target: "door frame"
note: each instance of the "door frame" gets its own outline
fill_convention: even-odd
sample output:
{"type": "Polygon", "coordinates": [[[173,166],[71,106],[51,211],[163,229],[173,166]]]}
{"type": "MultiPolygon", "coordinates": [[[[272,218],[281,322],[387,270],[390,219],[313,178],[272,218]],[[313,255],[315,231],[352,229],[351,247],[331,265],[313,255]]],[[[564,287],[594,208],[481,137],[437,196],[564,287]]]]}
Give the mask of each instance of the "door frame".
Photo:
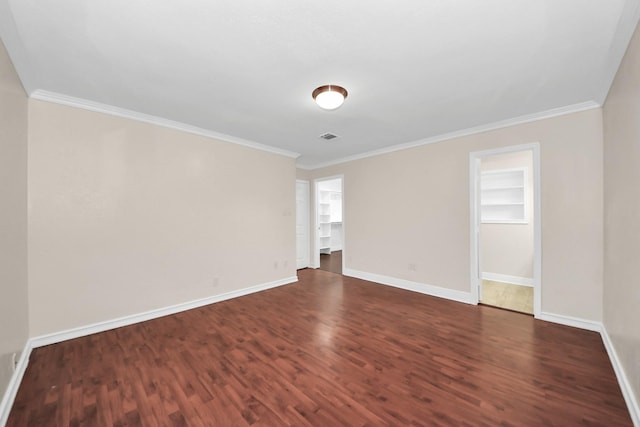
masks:
{"type": "Polygon", "coordinates": [[[541,275],[542,271],[541,258],[541,251],[542,247],[541,240],[540,175],[540,146],[539,142],[525,144],[471,152],[469,170],[470,186],[470,285],[471,303],[478,304],[480,296],[479,291],[481,282],[480,261],[480,167],[481,159],[485,157],[522,151],[532,151],[533,163],[533,196],[534,254],[533,267],[534,299],[534,317],[538,318],[541,314],[542,292],[541,275]]]}
{"type": "Polygon", "coordinates": [[[310,182],[307,180],[296,179],[296,270],[309,267],[311,263],[310,250],[311,243],[310,220],[310,205],[311,201],[310,186],[310,182]],[[298,219],[297,202],[297,188],[298,184],[302,184],[305,186],[306,200],[304,211],[301,214],[304,215],[304,224],[303,226],[305,230],[306,256],[306,264],[302,267],[297,266],[297,223],[298,219]]]}
{"type": "Polygon", "coordinates": [[[314,240],[313,246],[314,250],[311,259],[313,268],[320,268],[320,255],[319,220],[319,184],[324,181],[329,181],[337,179],[341,179],[342,209],[342,270],[344,271],[346,267],[345,263],[346,242],[345,209],[344,176],[342,173],[341,175],[336,175],[313,179],[314,185],[313,203],[314,205],[314,234],[313,232],[314,240]]]}

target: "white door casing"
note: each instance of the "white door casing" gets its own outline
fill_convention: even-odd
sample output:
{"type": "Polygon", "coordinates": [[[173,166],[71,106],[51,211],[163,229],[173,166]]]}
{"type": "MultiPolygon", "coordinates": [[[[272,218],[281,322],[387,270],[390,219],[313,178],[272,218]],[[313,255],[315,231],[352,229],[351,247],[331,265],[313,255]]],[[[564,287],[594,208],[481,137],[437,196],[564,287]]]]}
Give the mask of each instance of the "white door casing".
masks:
{"type": "Polygon", "coordinates": [[[345,221],[345,206],[344,199],[345,195],[344,190],[344,175],[336,175],[314,179],[314,228],[313,235],[314,239],[312,257],[311,259],[313,268],[320,268],[320,247],[319,222],[320,182],[327,181],[340,180],[340,191],[342,195],[342,204],[341,208],[342,212],[341,216],[342,220],[342,266],[343,270],[347,268],[345,262],[346,258],[345,221]]]}
{"type": "Polygon", "coordinates": [[[296,269],[306,268],[310,266],[310,228],[309,221],[310,215],[309,211],[310,205],[310,196],[309,181],[297,180],[296,183],[296,269]]]}
{"type": "Polygon", "coordinates": [[[531,150],[533,155],[533,195],[534,251],[533,279],[534,295],[534,317],[539,317],[542,311],[542,285],[541,280],[542,276],[541,255],[542,248],[541,235],[540,183],[540,143],[533,143],[474,152],[470,152],[470,169],[469,173],[470,183],[470,230],[471,234],[470,239],[471,244],[470,253],[471,275],[470,280],[471,284],[470,288],[472,301],[477,303],[481,297],[479,293],[480,275],[480,260],[481,254],[479,242],[480,212],[480,158],[513,152],[531,150]]]}

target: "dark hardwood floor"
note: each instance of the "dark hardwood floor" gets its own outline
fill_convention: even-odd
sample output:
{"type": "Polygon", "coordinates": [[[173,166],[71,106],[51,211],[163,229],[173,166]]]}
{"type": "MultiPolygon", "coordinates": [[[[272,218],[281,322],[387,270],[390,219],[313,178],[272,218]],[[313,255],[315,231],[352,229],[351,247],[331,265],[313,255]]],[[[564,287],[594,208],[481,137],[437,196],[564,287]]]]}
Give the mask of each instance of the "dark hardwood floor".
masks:
{"type": "Polygon", "coordinates": [[[300,279],[297,283],[138,324],[35,349],[11,413],[7,426],[122,426],[126,425],[179,426],[461,426],[630,426],[631,421],[599,334],[536,320],[529,316],[484,306],[471,306],[362,281],[323,271],[308,269],[299,271],[300,279]]]}
{"type": "Polygon", "coordinates": [[[320,254],[320,269],[326,271],[332,272],[338,274],[342,274],[342,251],[335,251],[330,254],[320,254]]]}

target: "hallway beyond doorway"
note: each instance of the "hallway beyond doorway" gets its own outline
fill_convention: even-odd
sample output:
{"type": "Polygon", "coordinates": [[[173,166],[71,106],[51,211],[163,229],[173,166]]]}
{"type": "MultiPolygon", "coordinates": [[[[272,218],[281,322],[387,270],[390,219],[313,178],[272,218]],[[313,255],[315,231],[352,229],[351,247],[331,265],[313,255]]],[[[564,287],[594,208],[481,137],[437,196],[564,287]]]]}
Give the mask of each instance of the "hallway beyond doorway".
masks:
{"type": "Polygon", "coordinates": [[[342,250],[338,251],[334,251],[329,254],[320,254],[320,269],[326,271],[332,272],[338,274],[342,274],[342,250]]]}
{"type": "Polygon", "coordinates": [[[516,285],[516,284],[507,283],[487,280],[482,280],[482,297],[480,302],[484,304],[532,315],[533,313],[533,287],[516,285]]]}

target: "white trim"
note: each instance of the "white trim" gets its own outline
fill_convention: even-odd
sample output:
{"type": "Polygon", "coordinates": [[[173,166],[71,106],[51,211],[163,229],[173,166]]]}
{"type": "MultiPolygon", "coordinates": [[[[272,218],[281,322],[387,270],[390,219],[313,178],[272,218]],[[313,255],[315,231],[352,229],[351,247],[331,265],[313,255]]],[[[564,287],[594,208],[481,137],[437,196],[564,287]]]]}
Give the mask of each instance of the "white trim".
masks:
{"type": "Polygon", "coordinates": [[[640,426],[640,407],[632,387],[605,326],[600,322],[593,321],[569,316],[543,312],[536,319],[550,322],[592,331],[597,332],[600,334],[609,359],[611,363],[628,410],[634,426],[640,426]]]}
{"type": "Polygon", "coordinates": [[[245,288],[209,297],[178,304],[133,315],[123,317],[35,337],[29,338],[22,352],[15,371],[10,380],[0,404],[0,426],[4,426],[6,423],[28,363],[31,351],[36,348],[117,328],[177,313],[238,297],[297,282],[297,277],[293,276],[284,279],[245,288]]]}
{"type": "MultiPolygon", "coordinates": [[[[297,278],[292,277],[285,279],[230,292],[216,296],[205,298],[160,309],[82,327],[29,339],[22,352],[15,371],[8,384],[0,404],[0,426],[4,426],[7,421],[21,382],[29,362],[30,354],[34,348],[115,328],[191,309],[295,282],[297,278]]],[[[601,323],[573,317],[549,313],[541,313],[536,319],[593,331],[599,332],[612,365],[633,423],[640,427],[640,409],[633,390],[606,329],[601,323]]],[[[474,304],[471,294],[445,288],[345,268],[344,275],[416,292],[469,304],[474,304]]]]}
{"type": "Polygon", "coordinates": [[[28,364],[30,355],[33,347],[32,346],[31,340],[28,340],[21,354],[13,374],[10,379],[1,401],[0,402],[0,426],[5,426],[12,408],[16,396],[20,385],[28,364]]]}
{"type": "Polygon", "coordinates": [[[284,279],[237,290],[213,296],[174,305],[137,314],[122,317],[53,333],[35,337],[30,340],[32,347],[35,348],[101,332],[173,314],[219,302],[243,296],[292,283],[298,280],[296,276],[292,276],[284,279]]]}
{"type": "Polygon", "coordinates": [[[469,162],[469,186],[470,208],[469,223],[470,237],[470,293],[472,301],[479,302],[482,298],[480,262],[480,214],[481,210],[480,203],[481,157],[470,153],[469,162]]]}
{"type": "Polygon", "coordinates": [[[328,162],[312,165],[297,164],[298,168],[306,170],[313,170],[344,163],[394,152],[421,146],[476,134],[508,127],[575,113],[601,107],[601,104],[594,101],[588,101],[575,104],[521,116],[491,123],[448,133],[397,145],[350,156],[328,162]]]}
{"type": "Polygon", "coordinates": [[[545,312],[541,312],[540,314],[535,316],[536,319],[559,324],[563,325],[596,332],[601,332],[602,328],[602,324],[599,322],[569,316],[545,312]]]}
{"type": "Polygon", "coordinates": [[[319,183],[323,181],[329,181],[339,179],[341,180],[342,204],[342,264],[343,272],[346,267],[345,260],[346,260],[345,251],[346,244],[345,221],[345,204],[344,181],[344,175],[342,174],[313,179],[313,197],[314,219],[313,230],[314,228],[313,239],[313,252],[310,259],[312,268],[320,268],[320,254],[319,219],[319,183]]]}
{"type": "Polygon", "coordinates": [[[602,324],[601,333],[602,339],[615,373],[634,426],[640,426],[640,407],[632,387],[629,381],[622,364],[619,359],[617,353],[608,333],[605,326],[602,324]]]}
{"type": "Polygon", "coordinates": [[[532,148],[533,176],[533,191],[534,239],[534,257],[533,264],[534,286],[534,314],[542,312],[542,228],[541,189],[542,185],[541,176],[541,166],[540,143],[535,143],[532,148]]]}
{"type": "Polygon", "coordinates": [[[310,267],[311,263],[311,253],[310,255],[311,239],[310,214],[311,196],[309,180],[296,179],[296,270],[310,267]],[[303,265],[299,266],[297,263],[297,234],[298,218],[299,212],[297,211],[298,199],[298,184],[304,185],[306,200],[304,211],[302,213],[304,216],[304,225],[306,238],[305,241],[306,245],[305,254],[303,265]]]}
{"type": "Polygon", "coordinates": [[[442,298],[458,302],[469,304],[476,304],[472,299],[470,293],[427,284],[371,273],[345,268],[343,271],[343,275],[373,282],[423,294],[442,298]]]}
{"type": "Polygon", "coordinates": [[[517,285],[530,287],[534,287],[534,279],[525,277],[507,275],[495,273],[485,272],[481,272],[481,279],[517,285]]]}
{"type": "Polygon", "coordinates": [[[160,126],[222,141],[235,144],[292,158],[298,158],[301,154],[290,151],[247,140],[229,135],[220,133],[183,123],[170,120],[155,116],[96,102],[38,89],[30,94],[30,98],[106,114],[160,126]]]}
{"type": "Polygon", "coordinates": [[[533,206],[534,248],[533,271],[534,303],[534,316],[538,317],[542,310],[542,290],[541,279],[542,275],[541,254],[542,250],[541,229],[541,197],[540,189],[541,185],[540,172],[540,145],[538,142],[473,152],[469,154],[470,235],[470,295],[476,304],[480,297],[478,290],[480,286],[480,265],[479,260],[480,252],[479,248],[480,240],[479,236],[480,230],[480,162],[482,157],[531,150],[533,167],[533,206]]]}

